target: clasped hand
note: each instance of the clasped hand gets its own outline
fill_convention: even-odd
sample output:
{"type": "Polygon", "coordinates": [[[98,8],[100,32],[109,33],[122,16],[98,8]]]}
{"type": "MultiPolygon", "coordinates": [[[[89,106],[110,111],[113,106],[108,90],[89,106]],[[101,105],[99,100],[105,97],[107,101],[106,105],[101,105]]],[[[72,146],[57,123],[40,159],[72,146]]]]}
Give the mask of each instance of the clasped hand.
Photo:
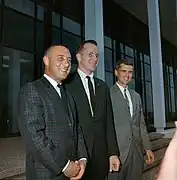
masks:
{"type": "Polygon", "coordinates": [[[80,160],[78,161],[77,161],[73,162],[75,161],[70,161],[70,163],[67,168],[64,172],[64,175],[68,177],[69,178],[71,179],[69,180],[77,180],[81,179],[81,178],[83,175],[85,171],[86,165],[86,160],[80,160]]]}

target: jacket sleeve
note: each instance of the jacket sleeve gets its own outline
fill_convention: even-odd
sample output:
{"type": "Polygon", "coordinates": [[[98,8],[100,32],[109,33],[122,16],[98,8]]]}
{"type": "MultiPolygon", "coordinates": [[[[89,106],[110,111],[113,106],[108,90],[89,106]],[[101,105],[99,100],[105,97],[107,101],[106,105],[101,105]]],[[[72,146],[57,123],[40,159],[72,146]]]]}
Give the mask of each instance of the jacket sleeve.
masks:
{"type": "Polygon", "coordinates": [[[60,148],[57,148],[53,143],[51,139],[45,134],[45,130],[46,126],[44,116],[44,109],[41,98],[40,97],[34,85],[35,84],[28,84],[21,90],[20,94],[19,103],[19,118],[18,118],[20,130],[25,142],[26,148],[29,154],[31,154],[35,159],[37,161],[47,168],[50,171],[56,175],[58,175],[63,172],[62,171],[63,167],[64,168],[68,161],[63,151],[58,153],[58,151],[60,151],[60,148]],[[56,154],[59,155],[59,157],[56,157],[56,154]]]}
{"type": "Polygon", "coordinates": [[[110,156],[115,155],[119,156],[120,155],[117,141],[116,135],[114,122],[113,115],[112,105],[110,95],[109,89],[106,85],[106,115],[107,135],[108,151],[108,155],[110,156]]]}
{"type": "Polygon", "coordinates": [[[144,117],[142,106],[141,98],[139,95],[139,101],[140,115],[140,124],[141,136],[144,149],[145,150],[149,150],[151,149],[151,145],[148,134],[145,122],[144,117]]]}

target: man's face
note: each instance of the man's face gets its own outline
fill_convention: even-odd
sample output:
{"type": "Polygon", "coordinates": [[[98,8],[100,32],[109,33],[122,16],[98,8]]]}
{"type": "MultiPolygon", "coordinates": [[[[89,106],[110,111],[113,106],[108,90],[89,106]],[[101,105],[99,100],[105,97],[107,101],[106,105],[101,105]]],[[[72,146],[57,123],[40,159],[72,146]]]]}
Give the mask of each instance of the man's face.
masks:
{"type": "Polygon", "coordinates": [[[90,43],[86,43],[83,48],[83,50],[77,54],[77,59],[79,64],[79,68],[83,70],[87,73],[90,74],[95,71],[96,67],[97,67],[99,55],[98,53],[98,49],[96,45],[90,43]]]}
{"type": "Polygon", "coordinates": [[[121,86],[126,87],[132,79],[133,71],[133,67],[134,66],[130,65],[121,64],[119,68],[115,70],[115,74],[118,80],[118,82],[121,86]]]}
{"type": "Polygon", "coordinates": [[[56,46],[52,47],[47,56],[44,56],[44,60],[45,68],[46,73],[50,76],[55,80],[58,82],[60,82],[66,78],[70,71],[71,67],[71,55],[69,51],[66,47],[62,46],[56,46]]]}

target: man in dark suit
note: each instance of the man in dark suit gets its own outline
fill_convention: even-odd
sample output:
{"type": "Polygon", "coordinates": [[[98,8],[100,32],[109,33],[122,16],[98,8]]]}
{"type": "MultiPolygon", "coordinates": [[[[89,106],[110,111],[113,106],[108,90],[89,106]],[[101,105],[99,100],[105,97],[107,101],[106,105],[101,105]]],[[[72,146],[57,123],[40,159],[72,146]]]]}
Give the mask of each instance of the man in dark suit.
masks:
{"type": "Polygon", "coordinates": [[[97,43],[93,40],[89,40],[82,43],[76,55],[78,62],[78,67],[77,72],[71,74],[66,82],[67,86],[66,85],[67,89],[73,97],[76,103],[77,110],[79,122],[82,128],[89,157],[86,171],[83,177],[83,180],[104,180],[108,172],[108,167],[110,171],[118,171],[120,162],[118,158],[119,154],[118,146],[116,141],[116,137],[113,119],[112,109],[110,97],[109,90],[105,82],[93,76],[95,70],[98,63],[98,58],[99,56],[97,47],[97,43]]]}
{"type": "Polygon", "coordinates": [[[43,61],[45,65],[45,73],[43,77],[33,82],[27,83],[21,90],[19,104],[19,122],[20,130],[26,146],[26,174],[27,180],[66,180],[70,178],[80,179],[85,171],[87,154],[82,133],[76,122],[76,115],[74,102],[70,95],[67,93],[62,85],[62,82],[67,76],[70,71],[71,61],[71,55],[69,51],[66,47],[59,45],[56,45],[49,47],[44,56],[43,61]]]}
{"type": "Polygon", "coordinates": [[[117,82],[110,90],[113,109],[115,126],[116,130],[117,138],[119,145],[120,153],[120,157],[122,165],[119,173],[109,173],[109,180],[141,180],[141,178],[144,162],[143,154],[143,150],[145,150],[147,157],[147,163],[151,164],[154,160],[154,155],[151,149],[150,143],[144,119],[141,100],[140,95],[133,90],[128,88],[128,85],[132,79],[133,69],[133,64],[127,60],[119,60],[116,66],[115,73],[117,78],[117,82]]]}

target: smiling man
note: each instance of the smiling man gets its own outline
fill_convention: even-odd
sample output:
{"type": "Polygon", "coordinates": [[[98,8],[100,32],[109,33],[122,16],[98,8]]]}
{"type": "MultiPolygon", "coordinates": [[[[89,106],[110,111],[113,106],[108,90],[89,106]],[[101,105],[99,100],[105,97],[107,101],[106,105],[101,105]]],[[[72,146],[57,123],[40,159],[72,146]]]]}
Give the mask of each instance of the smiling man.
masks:
{"type": "Polygon", "coordinates": [[[77,51],[76,55],[78,62],[78,67],[77,71],[70,76],[67,82],[67,87],[68,91],[72,94],[76,103],[77,110],[79,123],[82,128],[85,140],[87,150],[89,157],[86,170],[82,180],[104,180],[107,175],[108,171],[118,171],[120,163],[118,158],[119,154],[118,146],[117,146],[115,130],[113,118],[111,102],[110,98],[109,89],[106,84],[106,83],[99,79],[93,76],[96,69],[99,59],[99,55],[98,51],[97,44],[94,40],[87,40],[82,43],[77,51]]]}
{"type": "Polygon", "coordinates": [[[26,176],[27,180],[66,180],[74,177],[80,179],[85,171],[87,154],[82,133],[76,122],[75,104],[72,98],[65,90],[62,84],[63,80],[66,78],[70,71],[71,65],[71,56],[70,52],[66,47],[59,45],[53,45],[47,49],[44,55],[43,60],[45,67],[44,75],[38,80],[28,83],[21,89],[19,104],[19,125],[22,136],[23,136],[26,147],[26,176]]]}
{"type": "Polygon", "coordinates": [[[118,61],[116,66],[115,73],[117,80],[116,84],[110,89],[112,103],[113,109],[115,126],[120,152],[120,157],[122,165],[121,170],[117,173],[109,173],[109,180],[141,180],[141,176],[143,168],[144,162],[143,154],[143,150],[145,150],[147,157],[146,163],[151,164],[154,160],[154,155],[151,149],[150,143],[144,119],[142,105],[140,95],[133,90],[128,88],[128,84],[131,82],[134,68],[132,63],[126,59],[118,61]]]}

